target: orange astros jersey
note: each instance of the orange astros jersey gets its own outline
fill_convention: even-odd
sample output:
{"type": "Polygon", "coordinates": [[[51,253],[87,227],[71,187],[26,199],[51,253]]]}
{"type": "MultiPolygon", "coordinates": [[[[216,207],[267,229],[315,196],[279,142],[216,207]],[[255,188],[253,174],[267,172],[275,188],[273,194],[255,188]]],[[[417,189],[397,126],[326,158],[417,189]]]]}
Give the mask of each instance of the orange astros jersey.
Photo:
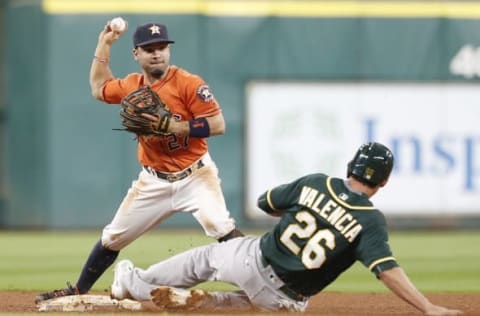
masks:
{"type": "MultiPolygon", "coordinates": [[[[150,86],[159,96],[162,101],[166,104],[177,121],[188,121],[196,118],[213,116],[219,114],[221,110],[209,88],[202,78],[176,66],[171,66],[165,78],[150,86]]],[[[139,136],[138,159],[142,165],[149,166],[159,171],[168,172],[174,172],[185,169],[207,152],[208,146],[205,138],[194,138],[172,135],[160,137],[139,136]]],[[[120,104],[122,99],[127,95],[145,85],[143,74],[133,73],[122,79],[114,79],[107,81],[103,88],[103,100],[108,103],[115,104],[120,104]]]]}

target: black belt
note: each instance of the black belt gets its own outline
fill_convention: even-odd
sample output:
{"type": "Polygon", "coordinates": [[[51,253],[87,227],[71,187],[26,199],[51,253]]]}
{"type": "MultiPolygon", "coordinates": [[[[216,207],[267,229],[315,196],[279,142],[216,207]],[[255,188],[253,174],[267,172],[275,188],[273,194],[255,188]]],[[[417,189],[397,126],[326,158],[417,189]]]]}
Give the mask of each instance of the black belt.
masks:
{"type": "Polygon", "coordinates": [[[168,180],[166,181],[173,182],[178,181],[183,179],[187,177],[192,174],[195,170],[202,168],[205,165],[202,160],[198,160],[198,161],[188,168],[176,173],[166,173],[158,171],[148,166],[143,166],[146,171],[155,176],[161,179],[168,180]]]}
{"type": "MultiPolygon", "coordinates": [[[[307,297],[303,295],[298,293],[292,289],[287,286],[288,285],[284,285],[281,287],[277,289],[280,291],[290,298],[297,301],[303,301],[308,298],[307,297]]],[[[263,267],[266,267],[270,265],[270,264],[266,258],[262,255],[261,256],[261,260],[263,267]]]]}

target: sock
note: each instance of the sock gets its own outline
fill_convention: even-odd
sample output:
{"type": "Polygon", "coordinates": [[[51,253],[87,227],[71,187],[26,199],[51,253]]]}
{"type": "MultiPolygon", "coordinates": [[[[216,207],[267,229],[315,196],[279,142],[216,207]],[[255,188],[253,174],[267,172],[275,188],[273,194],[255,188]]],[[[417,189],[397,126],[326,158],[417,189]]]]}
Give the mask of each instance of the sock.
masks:
{"type": "Polygon", "coordinates": [[[101,239],[95,245],[92,250],[85,264],[84,265],[79,278],[76,285],[81,295],[82,294],[87,293],[93,285],[100,277],[113,263],[116,259],[119,253],[119,251],[110,250],[102,246],[101,239]]]}
{"type": "Polygon", "coordinates": [[[218,242],[222,242],[238,237],[243,237],[244,235],[241,231],[237,229],[233,229],[231,232],[224,236],[218,239],[218,242]]]}

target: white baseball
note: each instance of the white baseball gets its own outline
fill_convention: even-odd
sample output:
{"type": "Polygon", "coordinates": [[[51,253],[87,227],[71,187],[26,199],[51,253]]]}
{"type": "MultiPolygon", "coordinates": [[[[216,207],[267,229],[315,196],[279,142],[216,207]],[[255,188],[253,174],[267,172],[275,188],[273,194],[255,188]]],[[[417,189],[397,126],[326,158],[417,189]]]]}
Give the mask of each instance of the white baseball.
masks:
{"type": "Polygon", "coordinates": [[[113,31],[122,32],[124,31],[126,27],[126,23],[124,19],[120,17],[115,17],[117,18],[113,18],[110,22],[110,27],[113,31]]]}

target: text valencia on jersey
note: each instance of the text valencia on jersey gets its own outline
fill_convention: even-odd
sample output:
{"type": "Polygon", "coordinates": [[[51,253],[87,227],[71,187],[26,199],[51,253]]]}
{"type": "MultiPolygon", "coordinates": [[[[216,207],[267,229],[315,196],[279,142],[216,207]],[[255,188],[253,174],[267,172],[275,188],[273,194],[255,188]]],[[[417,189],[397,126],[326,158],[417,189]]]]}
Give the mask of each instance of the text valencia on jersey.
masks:
{"type": "Polygon", "coordinates": [[[319,215],[327,221],[332,224],[334,228],[338,230],[349,242],[353,242],[362,229],[362,225],[348,212],[340,205],[333,200],[326,198],[324,193],[319,194],[317,190],[307,186],[303,186],[299,200],[299,204],[307,207],[319,215]]]}

